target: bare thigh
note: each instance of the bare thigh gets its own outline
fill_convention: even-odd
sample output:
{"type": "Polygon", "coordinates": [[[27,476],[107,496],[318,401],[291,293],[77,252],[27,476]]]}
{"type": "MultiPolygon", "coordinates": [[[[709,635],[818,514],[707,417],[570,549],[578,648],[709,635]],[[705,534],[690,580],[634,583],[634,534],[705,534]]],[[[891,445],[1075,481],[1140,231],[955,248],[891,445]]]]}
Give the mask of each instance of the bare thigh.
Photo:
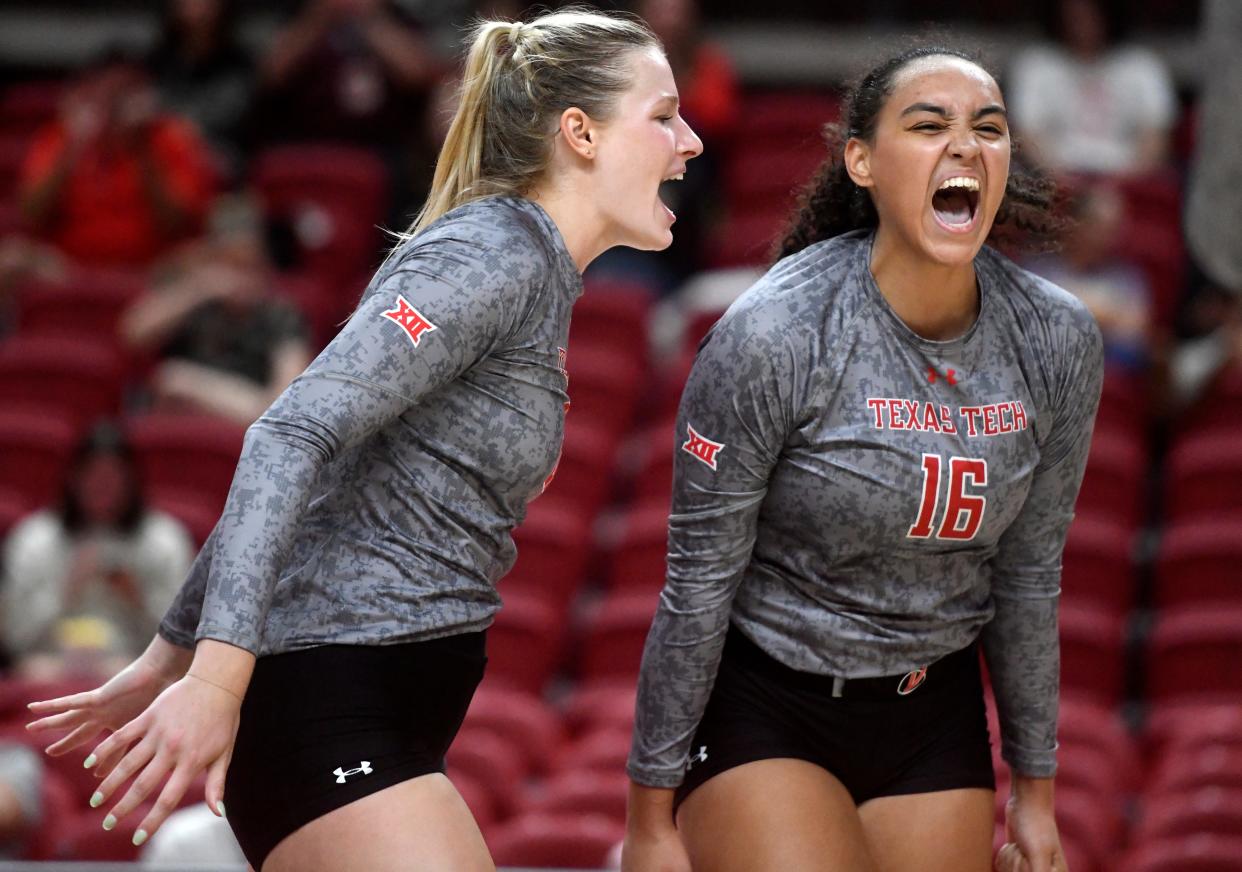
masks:
{"type": "Polygon", "coordinates": [[[822,768],[805,761],[781,758],[756,761],[719,773],[695,790],[681,805],[678,814],[678,826],[695,872],[752,872],[760,869],[798,872],[875,872],[855,803],[840,781],[822,768]]]}
{"type": "Polygon", "coordinates": [[[477,825],[461,797],[445,775],[434,773],[405,781],[347,804],[303,826],[282,840],[263,862],[262,872],[431,872],[494,872],[495,868],[477,825]]]}
{"type": "Polygon", "coordinates": [[[858,807],[863,829],[878,872],[989,872],[992,868],[992,851],[994,820],[994,791],[972,788],[875,798],[858,807]]]}

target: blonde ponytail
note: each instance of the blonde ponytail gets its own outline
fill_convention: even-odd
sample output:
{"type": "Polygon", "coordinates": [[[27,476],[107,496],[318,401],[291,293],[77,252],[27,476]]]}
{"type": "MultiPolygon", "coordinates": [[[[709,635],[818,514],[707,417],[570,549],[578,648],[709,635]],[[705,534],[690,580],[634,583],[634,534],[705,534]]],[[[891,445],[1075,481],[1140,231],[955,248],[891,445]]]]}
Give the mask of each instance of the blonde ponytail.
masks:
{"type": "Polygon", "coordinates": [[[572,6],[525,22],[482,21],[473,28],[459,92],[458,105],[440,150],[428,198],[402,239],[408,239],[454,208],[479,197],[497,194],[525,195],[548,167],[558,118],[565,109],[576,106],[596,119],[607,120],[629,83],[627,54],[634,49],[661,46],[657,39],[639,19],[572,6]]]}

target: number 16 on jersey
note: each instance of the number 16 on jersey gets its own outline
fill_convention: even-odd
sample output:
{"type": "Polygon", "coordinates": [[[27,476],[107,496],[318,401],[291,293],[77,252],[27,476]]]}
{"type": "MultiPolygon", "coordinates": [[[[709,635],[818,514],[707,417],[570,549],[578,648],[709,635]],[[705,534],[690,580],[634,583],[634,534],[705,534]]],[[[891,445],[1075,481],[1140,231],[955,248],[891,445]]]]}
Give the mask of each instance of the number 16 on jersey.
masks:
{"type": "MultiPolygon", "coordinates": [[[[949,478],[944,512],[935,537],[942,540],[968,541],[974,538],[980,527],[986,507],[986,496],[967,492],[966,487],[982,487],[987,485],[987,465],[984,459],[954,456],[949,458],[949,478]]],[[[908,538],[931,538],[940,500],[943,459],[939,454],[924,453],[922,457],[923,483],[922,494],[917,519],[906,534],[908,538]]]]}

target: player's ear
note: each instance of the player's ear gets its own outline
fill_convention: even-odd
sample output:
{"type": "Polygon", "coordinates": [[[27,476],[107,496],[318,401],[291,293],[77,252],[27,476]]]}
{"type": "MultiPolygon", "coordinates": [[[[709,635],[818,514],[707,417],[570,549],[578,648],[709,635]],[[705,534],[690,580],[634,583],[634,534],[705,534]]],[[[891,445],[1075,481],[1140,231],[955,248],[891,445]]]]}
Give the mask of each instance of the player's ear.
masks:
{"type": "Polygon", "coordinates": [[[576,154],[585,159],[592,159],[595,153],[597,137],[597,126],[591,117],[578,107],[570,107],[563,111],[560,118],[559,131],[567,146],[576,154]]]}
{"type": "Polygon", "coordinates": [[[850,177],[859,187],[868,188],[874,186],[870,168],[870,146],[863,140],[856,138],[851,138],[846,142],[844,154],[844,163],[846,170],[850,177]]]}

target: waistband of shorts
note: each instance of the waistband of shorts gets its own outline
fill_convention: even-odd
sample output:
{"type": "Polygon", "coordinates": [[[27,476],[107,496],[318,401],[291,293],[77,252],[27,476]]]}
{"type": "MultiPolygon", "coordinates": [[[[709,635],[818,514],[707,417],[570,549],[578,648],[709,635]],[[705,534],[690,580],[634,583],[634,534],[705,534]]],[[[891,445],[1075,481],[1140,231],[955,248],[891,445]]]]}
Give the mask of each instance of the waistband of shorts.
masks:
{"type": "Polygon", "coordinates": [[[905,673],[876,677],[851,679],[797,670],[778,661],[752,641],[734,624],[730,624],[723,657],[779,681],[785,686],[798,688],[826,696],[845,699],[893,700],[922,695],[917,692],[954,684],[979,674],[978,648],[975,642],[926,666],[905,673]]]}

